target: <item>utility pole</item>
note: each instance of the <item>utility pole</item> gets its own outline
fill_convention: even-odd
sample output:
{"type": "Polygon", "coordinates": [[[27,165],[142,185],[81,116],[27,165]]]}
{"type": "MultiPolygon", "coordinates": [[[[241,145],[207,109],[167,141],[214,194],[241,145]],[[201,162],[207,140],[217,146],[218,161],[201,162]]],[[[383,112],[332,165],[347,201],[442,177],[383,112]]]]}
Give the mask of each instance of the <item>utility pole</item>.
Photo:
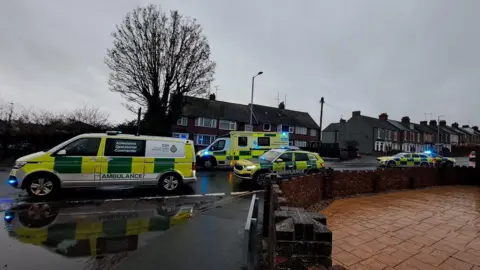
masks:
{"type": "Polygon", "coordinates": [[[256,74],[258,75],[253,76],[252,79],[252,83],[251,96],[250,113],[250,119],[249,123],[252,128],[254,127],[252,125],[253,121],[253,103],[254,91],[254,87],[255,77],[259,76],[260,75],[264,73],[261,71],[256,74]]]}
{"type": "Polygon", "coordinates": [[[317,134],[318,140],[318,152],[320,155],[321,149],[322,133],[322,129],[323,113],[324,97],[321,97],[320,102],[320,114],[319,129],[318,136],[317,134]]]}

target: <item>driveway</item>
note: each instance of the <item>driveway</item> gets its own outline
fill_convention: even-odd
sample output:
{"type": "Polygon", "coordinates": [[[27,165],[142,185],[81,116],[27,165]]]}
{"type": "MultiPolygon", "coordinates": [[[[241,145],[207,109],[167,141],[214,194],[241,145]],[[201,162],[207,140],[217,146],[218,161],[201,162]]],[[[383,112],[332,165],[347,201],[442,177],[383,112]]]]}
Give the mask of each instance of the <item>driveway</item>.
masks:
{"type": "Polygon", "coordinates": [[[480,270],[480,187],[438,187],[420,190],[395,192],[394,193],[345,199],[335,201],[322,212],[326,215],[329,227],[333,232],[333,254],[334,264],[344,265],[350,269],[399,269],[419,269],[423,270],[436,269],[480,270]]]}

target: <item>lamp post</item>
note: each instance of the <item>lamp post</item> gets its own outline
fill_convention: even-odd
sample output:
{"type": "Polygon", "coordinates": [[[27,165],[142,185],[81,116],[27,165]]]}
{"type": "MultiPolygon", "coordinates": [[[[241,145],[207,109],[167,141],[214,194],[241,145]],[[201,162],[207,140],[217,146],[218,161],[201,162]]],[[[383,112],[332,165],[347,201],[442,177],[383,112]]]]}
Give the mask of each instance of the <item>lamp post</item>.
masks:
{"type": "Polygon", "coordinates": [[[256,77],[263,74],[263,72],[261,71],[256,74],[256,75],[252,77],[252,83],[251,96],[250,113],[250,123],[249,121],[250,126],[252,126],[253,120],[253,103],[254,91],[254,87],[255,77],[256,77]]]}
{"type": "Polygon", "coordinates": [[[437,118],[437,154],[440,154],[440,118],[445,116],[443,115],[439,115],[437,118]]]}

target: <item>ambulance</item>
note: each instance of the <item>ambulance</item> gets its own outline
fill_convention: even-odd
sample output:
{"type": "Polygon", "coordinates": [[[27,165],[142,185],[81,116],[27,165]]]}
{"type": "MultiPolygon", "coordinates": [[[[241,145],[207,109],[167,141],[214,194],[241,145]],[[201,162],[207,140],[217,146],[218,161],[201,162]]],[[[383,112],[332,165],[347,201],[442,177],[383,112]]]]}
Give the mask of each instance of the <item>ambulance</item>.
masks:
{"type": "Polygon", "coordinates": [[[288,148],[289,142],[288,132],[259,132],[233,131],[226,135],[220,136],[210,145],[204,149],[197,152],[197,164],[202,167],[206,168],[221,167],[233,167],[236,161],[245,159],[256,158],[260,156],[271,149],[288,148]]]}
{"type": "Polygon", "coordinates": [[[14,188],[25,189],[31,197],[50,197],[63,188],[98,188],[110,186],[130,186],[134,187],[145,186],[158,187],[167,192],[172,192],[176,190],[183,184],[196,182],[196,167],[194,141],[167,137],[141,136],[122,134],[116,131],[110,131],[105,133],[83,134],[66,141],[49,150],[35,153],[17,159],[14,166],[9,175],[7,183],[14,188]]]}

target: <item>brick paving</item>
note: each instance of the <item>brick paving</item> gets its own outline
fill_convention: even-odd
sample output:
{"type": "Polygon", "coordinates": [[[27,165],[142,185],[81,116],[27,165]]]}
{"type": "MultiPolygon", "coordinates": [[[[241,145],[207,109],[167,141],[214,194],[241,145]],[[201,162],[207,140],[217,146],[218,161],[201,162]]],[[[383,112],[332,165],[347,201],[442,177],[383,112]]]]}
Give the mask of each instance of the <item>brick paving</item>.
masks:
{"type": "Polygon", "coordinates": [[[341,265],[353,270],[389,270],[393,269],[402,270],[428,270],[432,269],[447,270],[480,270],[480,187],[451,186],[419,190],[395,192],[394,193],[337,200],[322,211],[327,217],[327,223],[333,234],[333,248],[332,252],[333,264],[341,265]]]}

